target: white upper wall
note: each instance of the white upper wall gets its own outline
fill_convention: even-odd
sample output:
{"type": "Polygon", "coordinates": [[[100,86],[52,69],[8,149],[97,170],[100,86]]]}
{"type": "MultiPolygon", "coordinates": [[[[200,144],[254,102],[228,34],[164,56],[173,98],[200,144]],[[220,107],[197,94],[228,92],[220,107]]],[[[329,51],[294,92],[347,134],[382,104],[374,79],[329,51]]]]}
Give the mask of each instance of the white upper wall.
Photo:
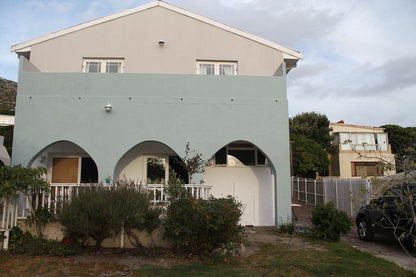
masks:
{"type": "Polygon", "coordinates": [[[38,69],[43,72],[82,72],[82,58],[125,58],[124,73],[157,73],[196,74],[196,60],[238,61],[238,75],[271,76],[276,75],[284,59],[289,59],[293,62],[303,57],[300,53],[279,45],[165,3],[157,1],[146,5],[79,25],[26,42],[13,46],[12,51],[19,53],[30,52],[30,61],[38,69]],[[166,41],[162,48],[158,43],[159,39],[166,41]]]}

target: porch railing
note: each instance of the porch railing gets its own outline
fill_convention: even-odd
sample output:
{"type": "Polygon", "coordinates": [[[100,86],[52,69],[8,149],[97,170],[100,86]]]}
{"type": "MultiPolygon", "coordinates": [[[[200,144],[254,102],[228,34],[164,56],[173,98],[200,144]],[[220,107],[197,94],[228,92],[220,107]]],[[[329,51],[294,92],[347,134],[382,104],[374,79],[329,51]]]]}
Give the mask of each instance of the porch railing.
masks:
{"type": "MultiPolygon", "coordinates": [[[[93,185],[97,185],[105,187],[110,187],[106,184],[83,184],[55,183],[51,185],[49,193],[45,193],[34,199],[33,198],[35,208],[40,207],[46,207],[51,211],[55,213],[59,213],[59,211],[62,207],[64,203],[70,200],[72,196],[78,194],[80,188],[93,185]]],[[[138,189],[143,188],[148,190],[150,202],[154,205],[166,206],[169,202],[169,198],[167,194],[165,185],[157,184],[148,184],[146,185],[138,186],[138,189]]],[[[185,184],[184,186],[194,198],[208,199],[210,195],[211,186],[196,184],[185,184]]],[[[18,206],[16,203],[16,219],[25,219],[29,213],[29,202],[27,198],[21,196],[18,200],[18,206]]]]}

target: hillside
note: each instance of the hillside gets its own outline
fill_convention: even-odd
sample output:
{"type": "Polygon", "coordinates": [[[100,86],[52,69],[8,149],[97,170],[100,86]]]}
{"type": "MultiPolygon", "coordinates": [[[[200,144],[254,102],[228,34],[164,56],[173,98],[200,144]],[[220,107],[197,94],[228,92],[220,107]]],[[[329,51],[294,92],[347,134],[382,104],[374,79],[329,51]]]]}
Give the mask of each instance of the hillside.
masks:
{"type": "Polygon", "coordinates": [[[17,87],[17,83],[13,81],[7,80],[0,77],[0,112],[4,114],[4,113],[8,113],[5,111],[10,111],[10,110],[15,108],[16,103],[17,87]]]}

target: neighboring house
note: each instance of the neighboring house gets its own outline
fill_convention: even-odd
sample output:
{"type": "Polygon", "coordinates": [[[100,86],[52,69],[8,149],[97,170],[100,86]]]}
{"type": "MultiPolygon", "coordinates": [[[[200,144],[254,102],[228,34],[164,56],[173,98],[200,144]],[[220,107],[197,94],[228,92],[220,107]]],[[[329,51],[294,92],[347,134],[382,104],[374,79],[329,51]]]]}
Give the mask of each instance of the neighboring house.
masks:
{"type": "Polygon", "coordinates": [[[330,176],[338,176],[342,178],[383,176],[395,174],[395,170],[387,170],[380,164],[390,164],[394,165],[395,160],[388,141],[388,134],[384,132],[384,128],[347,124],[342,121],[335,123],[329,123],[334,137],[334,144],[338,146],[338,154],[330,157],[330,176]]]}
{"type": "Polygon", "coordinates": [[[20,60],[15,132],[12,163],[32,167],[44,166],[48,169],[47,179],[52,183],[52,198],[64,195],[69,187],[85,183],[107,182],[120,179],[130,179],[147,186],[155,192],[155,201],[164,200],[163,188],[169,177],[169,170],[175,170],[187,181],[187,177],[180,165],[187,144],[209,162],[204,174],[196,176],[188,186],[196,197],[206,197],[211,194],[217,197],[234,196],[245,204],[242,225],[275,225],[278,220],[291,220],[291,200],[289,162],[288,106],[286,91],[286,75],[302,57],[300,53],[161,1],[157,1],[142,6],[85,23],[12,46],[11,50],[17,54],[20,60]]]}

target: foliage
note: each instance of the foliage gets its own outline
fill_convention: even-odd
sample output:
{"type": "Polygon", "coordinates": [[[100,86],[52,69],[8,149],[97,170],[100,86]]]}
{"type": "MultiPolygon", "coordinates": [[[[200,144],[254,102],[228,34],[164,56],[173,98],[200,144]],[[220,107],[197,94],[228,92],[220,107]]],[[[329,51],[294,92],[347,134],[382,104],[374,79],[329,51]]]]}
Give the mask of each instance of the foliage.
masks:
{"type": "Polygon", "coordinates": [[[278,227],[277,231],[281,233],[290,234],[294,234],[296,233],[296,229],[294,224],[293,222],[287,223],[283,223],[283,222],[279,224],[278,227]]]}
{"type": "Polygon", "coordinates": [[[329,164],[328,154],[336,154],[335,147],[331,145],[332,137],[330,134],[329,120],[325,115],[313,112],[299,114],[289,119],[290,138],[292,142],[292,174],[296,176],[315,178],[317,173],[320,175],[327,175],[329,164]]]}
{"type": "Polygon", "coordinates": [[[218,259],[226,259],[227,256],[244,241],[243,228],[239,223],[242,213],[242,204],[237,201],[232,197],[222,198],[217,199],[211,196],[208,200],[199,199],[195,199],[183,190],[175,190],[180,193],[171,196],[171,202],[167,210],[167,215],[164,223],[165,229],[165,237],[171,239],[175,242],[175,248],[179,254],[198,254],[209,258],[213,261],[218,261],[218,259]]]}
{"type": "Polygon", "coordinates": [[[10,114],[10,110],[14,109],[16,105],[17,85],[17,83],[13,81],[5,79],[0,77],[0,109],[2,114],[10,114]]]}
{"type": "Polygon", "coordinates": [[[47,192],[49,189],[49,183],[43,178],[47,172],[45,168],[26,168],[20,165],[16,165],[14,166],[5,166],[0,168],[0,197],[7,198],[11,196],[16,195],[19,191],[24,193],[26,196],[30,196],[37,195],[43,192],[47,192]]]}
{"type": "Polygon", "coordinates": [[[402,127],[398,125],[389,124],[381,126],[388,134],[389,139],[389,143],[391,146],[392,153],[402,155],[406,153],[409,147],[413,147],[416,143],[416,127],[402,127]]]}
{"type": "MultiPolygon", "coordinates": [[[[109,188],[94,186],[83,188],[75,195],[69,203],[65,203],[58,219],[61,224],[65,227],[65,231],[68,237],[80,239],[84,241],[90,237],[94,239],[96,243],[96,247],[99,247],[104,239],[114,234],[118,234],[123,229],[127,231],[133,228],[150,232],[159,226],[160,222],[159,218],[160,210],[156,208],[151,207],[147,196],[147,192],[137,186],[132,182],[120,182],[109,188]]],[[[139,241],[136,241],[137,246],[141,246],[139,241]]]]}
{"type": "MultiPolygon", "coordinates": [[[[5,198],[7,203],[10,197],[17,195],[20,192],[26,196],[29,202],[30,213],[29,218],[34,223],[38,217],[35,213],[35,199],[40,196],[45,192],[49,192],[50,186],[44,177],[47,172],[45,168],[26,168],[20,165],[13,166],[6,166],[0,167],[0,198],[5,198]]],[[[42,225],[42,221],[38,226],[42,225]]]]}
{"type": "Polygon", "coordinates": [[[198,153],[193,149],[190,148],[190,144],[189,141],[186,145],[185,152],[185,156],[181,159],[184,161],[184,165],[188,173],[188,180],[189,184],[191,183],[193,175],[197,173],[203,173],[204,171],[205,162],[202,158],[202,154],[198,153]]]}
{"type": "Polygon", "coordinates": [[[311,219],[313,227],[312,230],[313,235],[317,238],[332,241],[339,241],[342,235],[348,235],[351,231],[352,223],[350,219],[347,214],[343,211],[337,210],[332,202],[330,202],[325,205],[319,204],[316,207],[312,209],[312,217],[311,219]]]}
{"type": "Polygon", "coordinates": [[[57,256],[63,256],[74,255],[79,254],[82,250],[82,245],[77,242],[72,242],[67,244],[57,241],[49,241],[45,239],[33,237],[29,232],[23,232],[19,227],[13,227],[10,233],[10,241],[9,246],[10,250],[16,253],[22,254],[39,255],[45,255],[47,254],[57,256]]]}
{"type": "Polygon", "coordinates": [[[34,212],[28,215],[25,222],[30,227],[35,224],[37,234],[40,237],[42,233],[42,229],[45,227],[48,222],[52,222],[56,220],[54,214],[50,212],[48,208],[46,207],[39,207],[34,210],[34,212]]]}
{"type": "Polygon", "coordinates": [[[293,171],[292,174],[296,176],[300,176],[310,178],[316,178],[316,171],[320,175],[326,175],[329,165],[328,153],[316,142],[301,135],[292,135],[292,155],[293,159],[292,164],[293,171]]]}
{"type": "Polygon", "coordinates": [[[326,116],[326,115],[314,112],[306,112],[297,115],[289,119],[289,126],[291,135],[302,135],[307,138],[313,140],[319,144],[323,149],[332,154],[333,154],[333,149],[331,144],[332,140],[330,133],[331,130],[329,126],[330,122],[326,116]]]}

